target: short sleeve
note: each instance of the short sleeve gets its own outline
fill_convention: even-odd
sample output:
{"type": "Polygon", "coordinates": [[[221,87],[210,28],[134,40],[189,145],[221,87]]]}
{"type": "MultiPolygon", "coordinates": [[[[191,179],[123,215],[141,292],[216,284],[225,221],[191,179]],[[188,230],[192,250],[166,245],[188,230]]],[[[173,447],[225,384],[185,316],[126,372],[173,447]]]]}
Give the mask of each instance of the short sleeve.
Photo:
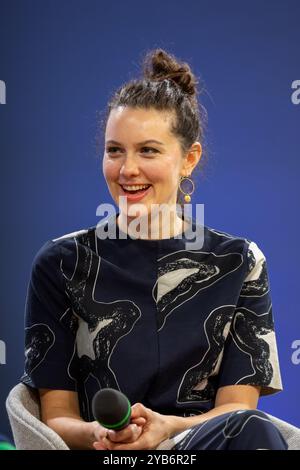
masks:
{"type": "Polygon", "coordinates": [[[261,396],[282,391],[282,386],[272,308],[269,280],[265,256],[255,242],[247,242],[245,250],[248,268],[233,316],[228,336],[225,341],[222,361],[220,366],[219,373],[218,387],[236,384],[254,385],[261,386],[261,396]]]}
{"type": "Polygon", "coordinates": [[[69,300],[64,287],[64,281],[60,267],[61,259],[59,242],[47,241],[35,256],[32,266],[25,307],[25,364],[24,373],[20,381],[34,388],[43,388],[67,390],[76,390],[76,382],[69,372],[69,365],[74,355],[76,331],[72,327],[72,311],[69,300]]]}

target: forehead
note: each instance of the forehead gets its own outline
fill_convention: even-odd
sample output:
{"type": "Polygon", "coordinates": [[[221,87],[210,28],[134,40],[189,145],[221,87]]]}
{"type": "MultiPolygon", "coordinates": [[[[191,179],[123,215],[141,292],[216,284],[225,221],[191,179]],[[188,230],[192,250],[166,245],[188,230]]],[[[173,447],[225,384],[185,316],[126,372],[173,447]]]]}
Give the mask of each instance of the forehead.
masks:
{"type": "Polygon", "coordinates": [[[124,139],[130,137],[141,140],[151,138],[164,141],[165,142],[171,142],[174,138],[170,131],[171,119],[171,113],[152,109],[144,109],[125,107],[119,107],[112,110],[107,123],[105,135],[106,139],[124,139]]]}

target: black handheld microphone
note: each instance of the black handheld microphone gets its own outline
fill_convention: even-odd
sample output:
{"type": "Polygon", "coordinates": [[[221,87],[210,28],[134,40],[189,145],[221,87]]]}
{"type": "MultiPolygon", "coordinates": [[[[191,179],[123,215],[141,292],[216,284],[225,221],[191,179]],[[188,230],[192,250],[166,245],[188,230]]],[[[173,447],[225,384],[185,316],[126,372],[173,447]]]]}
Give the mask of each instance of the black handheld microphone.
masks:
{"type": "Polygon", "coordinates": [[[110,388],[105,388],[97,392],[94,396],[92,402],[92,409],[94,417],[99,423],[102,426],[106,428],[118,431],[126,427],[130,423],[131,413],[131,405],[127,397],[120,391],[110,388]]]}

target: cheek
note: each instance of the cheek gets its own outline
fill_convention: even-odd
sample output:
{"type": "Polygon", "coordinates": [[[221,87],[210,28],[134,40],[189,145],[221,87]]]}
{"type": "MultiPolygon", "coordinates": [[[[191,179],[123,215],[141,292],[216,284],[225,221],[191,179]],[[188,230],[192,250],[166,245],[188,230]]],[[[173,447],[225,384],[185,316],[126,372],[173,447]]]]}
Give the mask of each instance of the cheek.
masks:
{"type": "Polygon", "coordinates": [[[173,167],[175,166],[169,165],[164,165],[164,166],[156,170],[155,175],[153,175],[153,179],[157,178],[156,179],[157,183],[161,183],[162,187],[163,185],[167,191],[168,191],[178,184],[178,182],[179,178],[177,169],[173,167]]]}
{"type": "Polygon", "coordinates": [[[164,160],[158,167],[156,170],[158,174],[159,173],[161,182],[162,181],[166,181],[164,182],[171,185],[176,185],[179,180],[180,171],[181,163],[181,158],[180,158],[175,154],[169,154],[164,160]]]}
{"type": "Polygon", "coordinates": [[[102,167],[104,176],[107,181],[113,180],[117,178],[119,178],[118,177],[120,170],[119,165],[118,163],[114,161],[110,161],[104,158],[102,167]]]}
{"type": "Polygon", "coordinates": [[[167,185],[171,184],[175,181],[177,177],[177,173],[171,164],[164,163],[157,163],[155,164],[147,165],[147,167],[144,167],[144,173],[146,176],[148,181],[154,184],[158,184],[167,185]]]}

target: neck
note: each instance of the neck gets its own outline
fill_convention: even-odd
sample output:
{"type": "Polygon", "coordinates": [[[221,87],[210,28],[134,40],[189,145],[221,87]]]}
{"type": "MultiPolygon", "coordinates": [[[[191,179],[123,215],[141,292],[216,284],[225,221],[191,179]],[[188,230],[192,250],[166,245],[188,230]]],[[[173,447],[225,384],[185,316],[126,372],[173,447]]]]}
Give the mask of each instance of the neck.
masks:
{"type": "Polygon", "coordinates": [[[171,208],[162,212],[158,211],[152,211],[151,213],[144,216],[136,217],[131,217],[121,211],[117,219],[117,223],[121,231],[135,238],[148,239],[160,239],[171,238],[184,232],[187,227],[187,223],[179,216],[174,208],[171,208]]]}

